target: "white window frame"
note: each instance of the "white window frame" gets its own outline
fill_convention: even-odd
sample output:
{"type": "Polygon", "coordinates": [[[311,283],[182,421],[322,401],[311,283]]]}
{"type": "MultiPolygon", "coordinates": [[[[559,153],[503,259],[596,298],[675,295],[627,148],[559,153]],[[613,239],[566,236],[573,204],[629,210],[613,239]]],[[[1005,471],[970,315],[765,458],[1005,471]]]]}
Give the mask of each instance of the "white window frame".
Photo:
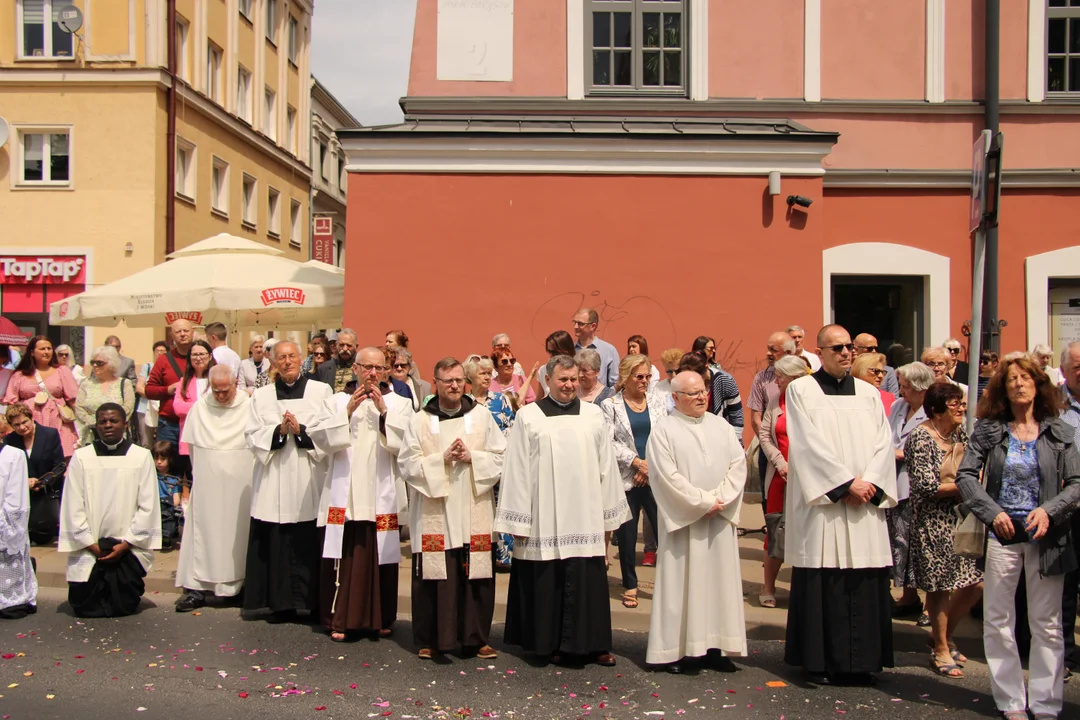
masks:
{"type": "MultiPolygon", "coordinates": [[[[12,185],[13,189],[69,189],[73,187],[74,168],[73,129],[70,125],[62,126],[13,125],[12,154],[15,167],[12,185]],[[51,179],[25,180],[24,145],[23,137],[27,135],[37,135],[48,136],[65,134],[68,139],[68,180],[55,181],[51,179]]],[[[47,143],[42,141],[42,162],[43,174],[47,171],[51,172],[51,140],[47,143]]]]}
{"type": "Polygon", "coordinates": [[[291,199],[290,206],[290,245],[298,248],[302,247],[302,203],[295,199],[291,199]]]}
{"type": "Polygon", "coordinates": [[[197,150],[196,145],[183,137],[177,136],[176,141],[176,180],[175,195],[194,204],[196,200],[197,176],[197,150]],[[183,181],[179,176],[183,165],[183,181]],[[181,162],[182,153],[187,162],[181,162]]]}
{"type": "Polygon", "coordinates": [[[175,30],[177,33],[177,50],[178,66],[177,68],[179,77],[190,84],[191,78],[189,55],[190,22],[182,16],[178,14],[176,18],[177,26],[175,30]]]}
{"type": "Polygon", "coordinates": [[[216,102],[223,105],[222,90],[224,86],[223,79],[223,62],[224,54],[222,49],[212,42],[208,42],[207,51],[207,66],[206,93],[207,97],[216,102]]]}
{"type": "Polygon", "coordinates": [[[264,114],[263,121],[264,125],[263,130],[268,137],[276,142],[278,137],[277,118],[277,94],[271,87],[266,87],[264,91],[264,114]]]}
{"type": "Polygon", "coordinates": [[[21,60],[44,61],[75,61],[75,39],[72,39],[71,53],[67,55],[56,55],[52,43],[52,22],[53,11],[70,4],[69,0],[43,0],[43,14],[45,21],[43,25],[43,55],[25,55],[24,36],[24,0],[17,0],[16,7],[16,59],[21,60]]]}
{"type": "Polygon", "coordinates": [[[230,196],[229,179],[229,164],[217,156],[213,156],[211,172],[211,211],[226,218],[229,214],[229,200],[230,196]],[[216,188],[214,179],[215,172],[218,176],[216,188]]]}
{"type": "Polygon", "coordinates": [[[237,101],[236,116],[250,124],[252,124],[253,97],[252,92],[252,73],[242,66],[238,66],[237,77],[237,101]]]}
{"type": "Polygon", "coordinates": [[[239,14],[249,22],[253,22],[253,10],[254,0],[239,0],[238,4],[239,14]]]}
{"type": "Polygon", "coordinates": [[[241,216],[242,226],[251,229],[257,228],[257,204],[258,181],[254,176],[244,173],[242,178],[241,195],[241,216]],[[251,190],[250,194],[246,193],[244,189],[250,186],[251,190]]]}
{"type": "Polygon", "coordinates": [[[272,186],[268,186],[268,236],[274,239],[280,240],[281,234],[281,192],[272,186]]]}
{"type": "Polygon", "coordinates": [[[297,148],[296,136],[297,130],[297,109],[287,105],[287,110],[286,117],[287,125],[286,130],[287,134],[286,141],[286,149],[291,153],[296,154],[297,148]]]}
{"type": "Polygon", "coordinates": [[[299,22],[293,14],[288,12],[287,31],[287,50],[289,62],[294,66],[298,66],[299,48],[299,22]]]}
{"type": "Polygon", "coordinates": [[[278,0],[264,0],[266,4],[266,21],[265,32],[266,40],[276,47],[277,45],[277,31],[279,22],[278,7],[278,0]]]}

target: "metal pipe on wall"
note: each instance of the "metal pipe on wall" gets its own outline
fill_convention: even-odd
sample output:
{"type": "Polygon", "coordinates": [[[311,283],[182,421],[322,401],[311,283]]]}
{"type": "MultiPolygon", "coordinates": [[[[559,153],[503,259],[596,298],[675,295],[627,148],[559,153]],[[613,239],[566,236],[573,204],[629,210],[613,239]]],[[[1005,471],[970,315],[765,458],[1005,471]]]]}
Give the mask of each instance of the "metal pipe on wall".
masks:
{"type": "Polygon", "coordinates": [[[176,135],[177,71],[177,42],[176,31],[177,15],[176,0],[167,0],[167,71],[170,81],[167,93],[167,126],[166,171],[167,175],[166,198],[165,257],[175,251],[175,205],[176,183],[176,135]]]}
{"type": "MultiPolygon", "coordinates": [[[[999,130],[1000,29],[1000,0],[986,0],[985,39],[985,127],[996,136],[999,130]]],[[[986,229],[985,248],[985,275],[982,314],[984,325],[982,335],[982,349],[1000,352],[1000,333],[1001,325],[998,313],[998,278],[999,274],[998,251],[998,226],[994,223],[986,229]]],[[[979,358],[969,354],[969,362],[978,363],[979,358]]]]}

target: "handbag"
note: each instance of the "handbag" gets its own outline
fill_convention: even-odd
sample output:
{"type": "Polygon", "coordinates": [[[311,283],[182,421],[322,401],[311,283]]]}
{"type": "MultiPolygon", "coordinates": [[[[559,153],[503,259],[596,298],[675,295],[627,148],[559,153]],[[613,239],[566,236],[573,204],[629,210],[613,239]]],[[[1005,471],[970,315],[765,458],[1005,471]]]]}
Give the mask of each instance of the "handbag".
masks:
{"type": "MultiPolygon", "coordinates": [[[[959,503],[955,510],[958,516],[958,521],[954,531],[953,550],[956,555],[970,559],[983,559],[985,552],[987,527],[973,514],[968,511],[959,503]]],[[[967,446],[962,443],[955,443],[942,463],[939,474],[942,483],[955,483],[958,470],[967,446]]],[[[979,481],[982,485],[982,476],[979,481]]]]}
{"type": "Polygon", "coordinates": [[[772,558],[784,560],[785,532],[785,520],[783,511],[776,513],[766,513],[764,517],[768,539],[768,556],[772,558]]]}
{"type": "Polygon", "coordinates": [[[51,400],[55,404],[61,418],[65,422],[74,422],[75,418],[75,413],[68,405],[59,403],[46,387],[39,371],[35,370],[35,378],[40,389],[39,393],[35,396],[35,404],[42,405],[51,400]]]}
{"type": "MultiPolygon", "coordinates": [[[[127,429],[125,432],[125,438],[135,444],[139,444],[139,424],[137,421],[137,415],[135,409],[127,418],[127,429]]],[[[122,377],[118,380],[120,381],[121,405],[126,399],[126,394],[124,391],[125,385],[130,382],[127,378],[122,377]]]]}
{"type": "Polygon", "coordinates": [[[760,461],[761,457],[760,441],[755,434],[745,453],[747,473],[744,488],[744,495],[743,502],[749,504],[764,504],[765,500],[763,484],[763,475],[761,471],[760,461]]]}

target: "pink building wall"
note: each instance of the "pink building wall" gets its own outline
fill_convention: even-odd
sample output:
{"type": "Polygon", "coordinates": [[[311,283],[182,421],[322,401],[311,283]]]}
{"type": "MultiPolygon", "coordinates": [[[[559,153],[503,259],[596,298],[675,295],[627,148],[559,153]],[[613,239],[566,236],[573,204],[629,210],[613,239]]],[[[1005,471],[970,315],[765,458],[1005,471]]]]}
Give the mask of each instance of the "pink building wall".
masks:
{"type": "Polygon", "coordinates": [[[766,99],[779,98],[801,98],[803,94],[804,44],[804,24],[801,0],[711,0],[709,10],[709,97],[766,99]],[[748,27],[759,28],[759,32],[747,32],[748,27]]]}
{"type": "Polygon", "coordinates": [[[925,97],[925,2],[880,2],[876,0],[825,0],[821,5],[821,90],[823,99],[921,99],[925,97]]]}

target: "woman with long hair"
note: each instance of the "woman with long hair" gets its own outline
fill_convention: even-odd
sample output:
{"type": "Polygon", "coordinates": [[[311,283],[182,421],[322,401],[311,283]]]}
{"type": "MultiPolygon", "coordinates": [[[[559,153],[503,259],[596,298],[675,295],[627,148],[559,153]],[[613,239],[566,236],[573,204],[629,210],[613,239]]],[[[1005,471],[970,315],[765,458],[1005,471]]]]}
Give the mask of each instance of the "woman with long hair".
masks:
{"type": "Polygon", "coordinates": [[[630,336],[627,341],[627,355],[633,355],[640,354],[650,358],[651,376],[649,390],[654,389],[661,379],[661,375],[659,369],[651,361],[648,343],[645,337],[638,334],[630,336]]]}
{"type": "Polygon", "coordinates": [[[38,335],[31,338],[25,352],[10,379],[3,400],[4,405],[22,403],[29,407],[36,423],[57,430],[60,436],[65,458],[71,457],[78,439],[76,431],[74,406],[77,400],[78,386],[70,369],[65,365],[60,364],[54,352],[52,343],[46,336],[38,335]]]}
{"type": "MultiPolygon", "coordinates": [[[[175,393],[173,407],[178,417],[181,433],[187,416],[192,406],[209,392],[209,371],[216,363],[213,357],[212,349],[206,341],[196,340],[192,344],[189,350],[187,366],[175,393]]],[[[180,442],[179,447],[179,454],[183,456],[189,455],[187,443],[180,442]]]]}
{"type": "MultiPolygon", "coordinates": [[[[554,357],[560,355],[565,355],[569,357],[574,357],[576,353],[575,342],[570,333],[564,330],[557,330],[546,337],[545,342],[545,351],[549,357],[554,357]]],[[[546,376],[546,365],[541,365],[537,374],[537,378],[545,396],[549,393],[546,376]]]]}

